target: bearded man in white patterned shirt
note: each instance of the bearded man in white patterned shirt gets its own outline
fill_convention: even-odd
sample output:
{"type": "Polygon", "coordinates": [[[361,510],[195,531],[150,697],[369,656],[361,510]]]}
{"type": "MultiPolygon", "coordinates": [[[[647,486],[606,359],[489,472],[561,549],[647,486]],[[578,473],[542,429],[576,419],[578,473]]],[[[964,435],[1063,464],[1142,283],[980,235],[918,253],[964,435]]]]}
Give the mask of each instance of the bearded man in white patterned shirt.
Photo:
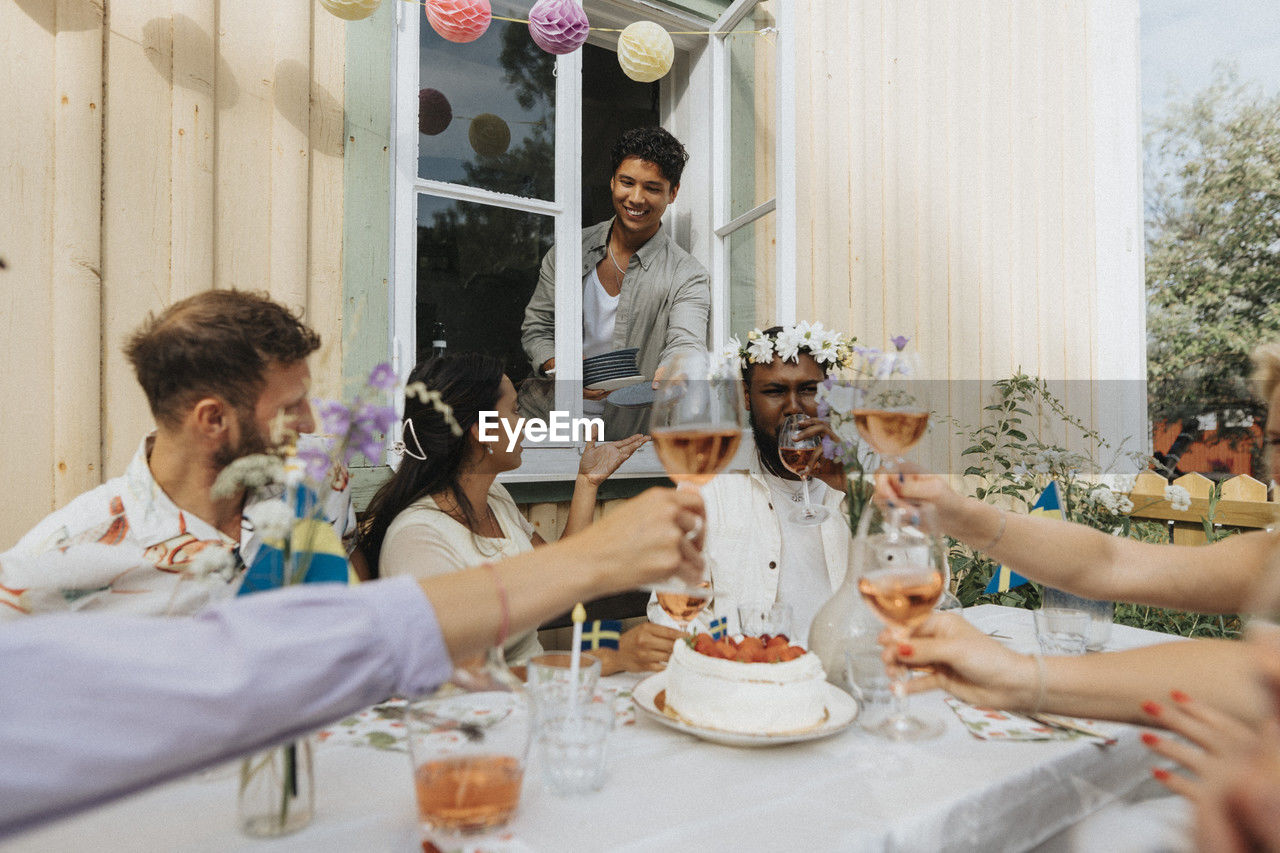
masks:
{"type": "MultiPolygon", "coordinates": [[[[850,341],[818,324],[801,323],[751,332],[746,347],[731,339],[731,356],[740,358],[755,449],[747,472],[721,473],[700,489],[707,508],[706,554],[711,565],[714,595],[711,614],[700,614],[699,622],[724,618],[730,634],[740,632],[737,609],[741,605],[764,606],[781,602],[792,609],[791,639],[804,645],[813,616],[844,580],[850,534],[843,506],[845,474],[838,464],[822,458],[809,481],[810,501],[827,509],[828,515],[820,524],[805,526],[794,521],[803,499],[800,478],[782,465],[778,450],[778,431],[788,415],[806,415],[801,436],[829,434],[830,427],[817,417],[817,387],[834,367],[844,364],[852,352],[850,341]]],[[[650,621],[674,625],[652,597],[647,611],[650,621]]]]}
{"type": "MultiPolygon", "coordinates": [[[[310,374],[306,358],[320,346],[320,337],[288,309],[261,295],[231,290],[210,290],[185,299],[146,321],[129,339],[124,350],[146,395],[157,429],[144,439],[125,473],[80,496],[42,520],[0,559],[0,618],[62,610],[109,610],[150,615],[186,614],[237,593],[246,565],[252,563],[262,543],[246,513],[253,504],[278,496],[278,489],[243,490],[218,498],[210,490],[219,473],[236,458],[269,450],[273,430],[296,434],[312,432],[316,428],[309,400],[310,374]],[[205,569],[214,565],[224,570],[211,576],[205,569]]],[[[346,476],[342,471],[325,497],[325,515],[346,542],[356,526],[346,476]]]]}

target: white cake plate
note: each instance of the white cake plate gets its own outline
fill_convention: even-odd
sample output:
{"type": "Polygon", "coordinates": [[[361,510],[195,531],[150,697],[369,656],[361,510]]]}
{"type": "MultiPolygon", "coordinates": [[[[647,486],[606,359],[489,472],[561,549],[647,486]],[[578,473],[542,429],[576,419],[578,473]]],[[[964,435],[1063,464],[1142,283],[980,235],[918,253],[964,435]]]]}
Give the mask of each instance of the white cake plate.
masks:
{"type": "Polygon", "coordinates": [[[659,695],[665,691],[668,674],[664,671],[655,674],[638,683],[633,689],[632,698],[634,705],[644,716],[670,728],[713,742],[731,746],[748,747],[765,747],[821,739],[837,733],[849,727],[857,717],[858,705],[852,697],[830,683],[823,683],[828,693],[824,699],[828,717],[821,723],[805,731],[780,734],[758,734],[735,732],[694,725],[668,715],[658,706],[659,695]]]}

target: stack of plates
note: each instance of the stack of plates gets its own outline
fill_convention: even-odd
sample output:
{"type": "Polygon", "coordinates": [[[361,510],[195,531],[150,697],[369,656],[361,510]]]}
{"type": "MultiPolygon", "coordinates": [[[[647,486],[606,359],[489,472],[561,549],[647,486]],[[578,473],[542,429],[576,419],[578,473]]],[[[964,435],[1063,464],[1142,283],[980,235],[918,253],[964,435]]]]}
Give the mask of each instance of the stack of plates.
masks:
{"type": "Polygon", "coordinates": [[[591,390],[612,391],[643,381],[644,377],[639,373],[636,362],[638,348],[627,348],[583,359],[583,382],[585,387],[591,390]]]}

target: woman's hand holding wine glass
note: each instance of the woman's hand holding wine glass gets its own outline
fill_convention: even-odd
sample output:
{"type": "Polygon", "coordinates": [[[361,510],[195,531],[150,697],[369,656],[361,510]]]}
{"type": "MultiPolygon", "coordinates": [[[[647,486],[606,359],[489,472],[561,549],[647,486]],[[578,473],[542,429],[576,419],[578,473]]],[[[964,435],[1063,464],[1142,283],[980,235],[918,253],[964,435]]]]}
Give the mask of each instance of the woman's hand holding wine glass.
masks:
{"type": "MultiPolygon", "coordinates": [[[[944,559],[939,541],[919,528],[890,523],[885,526],[887,531],[869,536],[862,543],[865,560],[863,574],[858,583],[859,591],[874,612],[889,628],[896,642],[901,643],[909,637],[911,630],[927,619],[942,595],[946,584],[944,559]]],[[[894,701],[894,712],[875,728],[878,733],[893,740],[918,740],[938,736],[943,729],[938,722],[911,716],[907,710],[907,673],[901,666],[890,666],[889,671],[894,701]]]]}

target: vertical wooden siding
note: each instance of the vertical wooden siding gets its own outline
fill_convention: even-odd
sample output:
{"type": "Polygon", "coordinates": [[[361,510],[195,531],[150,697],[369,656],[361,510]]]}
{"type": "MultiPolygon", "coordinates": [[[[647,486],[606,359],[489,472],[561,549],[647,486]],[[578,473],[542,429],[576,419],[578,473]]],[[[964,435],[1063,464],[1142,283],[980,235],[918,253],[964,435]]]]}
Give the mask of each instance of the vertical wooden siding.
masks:
{"type": "MultiPolygon", "coordinates": [[[[1028,3],[1011,0],[855,0],[838,3],[810,0],[799,37],[798,119],[800,128],[798,314],[851,330],[867,343],[882,347],[893,334],[910,335],[925,357],[929,377],[952,381],[1006,377],[1018,368],[1049,379],[1091,380],[1097,377],[1099,259],[1095,252],[1094,98],[1105,86],[1134,86],[1137,80],[1090,79],[1091,51],[1136,52],[1137,43],[1127,44],[1089,27],[1089,3],[1080,0],[1028,3]]],[[[1098,420],[1090,383],[1059,385],[1069,407],[1089,424],[1098,420]]],[[[978,422],[981,407],[971,382],[952,384],[951,415],[978,422]]],[[[955,462],[957,448],[938,437],[928,456],[936,466],[955,462]]],[[[1140,192],[1136,173],[1130,186],[1107,188],[1119,194],[1140,192]]],[[[1140,274],[1122,284],[1141,294],[1140,274]]]]}
{"type": "Polygon", "coordinates": [[[304,313],[325,339],[326,349],[313,364],[317,392],[337,394],[341,380],[341,271],[344,24],[310,0],[129,0],[18,0],[0,5],[0,114],[12,123],[0,161],[0,252],[11,268],[0,276],[0,306],[5,334],[0,350],[6,368],[1,379],[0,436],[5,444],[0,495],[0,548],[6,547],[45,513],[124,468],[152,421],[119,346],[147,313],[209,286],[265,290],[304,313]]]}

